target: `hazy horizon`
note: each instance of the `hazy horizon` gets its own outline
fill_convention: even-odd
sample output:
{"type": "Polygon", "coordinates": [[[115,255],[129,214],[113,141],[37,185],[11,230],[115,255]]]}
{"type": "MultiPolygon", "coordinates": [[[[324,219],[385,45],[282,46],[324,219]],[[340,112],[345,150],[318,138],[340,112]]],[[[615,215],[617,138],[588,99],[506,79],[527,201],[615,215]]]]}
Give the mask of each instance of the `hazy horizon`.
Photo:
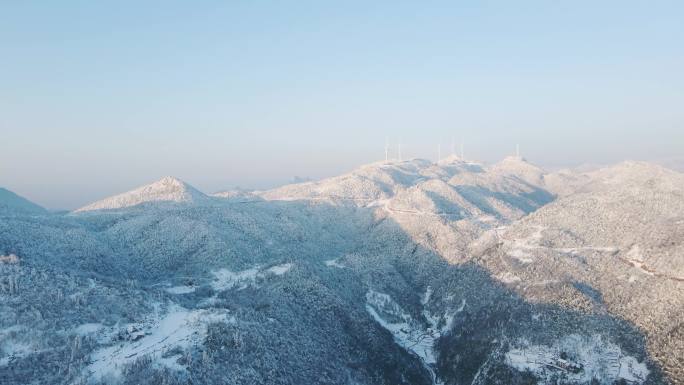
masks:
{"type": "Polygon", "coordinates": [[[385,137],[395,146],[401,139],[403,156],[436,159],[438,143],[446,155],[453,141],[465,143],[466,158],[491,163],[513,153],[518,143],[525,158],[548,169],[586,164],[609,164],[628,159],[654,161],[681,159],[684,142],[684,46],[683,4],[676,2],[579,2],[564,5],[543,2],[447,3],[346,2],[342,4],[299,3],[289,4],[128,2],[40,4],[27,2],[0,4],[0,45],[3,49],[0,96],[0,133],[6,147],[0,169],[0,185],[50,209],[72,209],[173,174],[207,193],[233,187],[266,188],[286,183],[296,176],[319,179],[349,171],[360,165],[383,159],[385,137]]]}

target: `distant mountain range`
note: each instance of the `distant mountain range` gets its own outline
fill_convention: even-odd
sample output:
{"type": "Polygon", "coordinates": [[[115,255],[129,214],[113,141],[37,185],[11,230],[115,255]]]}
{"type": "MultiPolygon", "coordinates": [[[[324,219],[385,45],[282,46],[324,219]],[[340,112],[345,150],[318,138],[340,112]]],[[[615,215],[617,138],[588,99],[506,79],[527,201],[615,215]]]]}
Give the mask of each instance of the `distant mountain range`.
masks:
{"type": "Polygon", "coordinates": [[[334,178],[296,183],[265,191],[229,191],[208,195],[172,176],[66,213],[51,213],[7,190],[0,189],[0,378],[3,384],[139,384],[666,384],[684,384],[684,193],[684,174],[649,163],[627,162],[591,171],[567,170],[547,172],[520,157],[509,157],[491,167],[451,156],[436,163],[421,159],[372,163],[334,178]]]}

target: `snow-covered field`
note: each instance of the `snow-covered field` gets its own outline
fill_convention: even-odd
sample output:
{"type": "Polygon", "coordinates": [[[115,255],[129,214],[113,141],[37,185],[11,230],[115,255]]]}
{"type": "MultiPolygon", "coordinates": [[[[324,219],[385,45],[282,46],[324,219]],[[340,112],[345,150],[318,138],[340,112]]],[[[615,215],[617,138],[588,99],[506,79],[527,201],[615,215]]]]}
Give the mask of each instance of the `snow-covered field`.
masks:
{"type": "Polygon", "coordinates": [[[86,370],[86,377],[92,380],[98,380],[110,378],[114,379],[119,376],[124,365],[146,356],[153,359],[154,364],[162,365],[174,370],[184,370],[184,366],[178,363],[181,354],[170,355],[165,354],[175,348],[185,350],[201,342],[205,335],[208,324],[215,322],[231,322],[231,318],[226,310],[216,309],[189,310],[176,305],[172,305],[164,312],[159,312],[151,315],[143,322],[106,328],[88,324],[79,326],[77,333],[95,333],[102,346],[92,354],[91,361],[86,370]]]}
{"type": "Polygon", "coordinates": [[[188,294],[193,292],[197,289],[196,288],[195,286],[184,285],[181,285],[177,286],[169,287],[165,289],[168,293],[173,294],[179,294],[177,295],[188,294]]]}
{"type": "Polygon", "coordinates": [[[282,275],[288,272],[293,267],[293,263],[283,263],[285,264],[276,265],[268,268],[264,268],[257,266],[245,270],[234,272],[228,269],[220,269],[213,272],[215,278],[212,283],[212,286],[215,290],[220,291],[236,288],[239,290],[246,288],[251,285],[256,285],[259,279],[263,279],[269,275],[282,275]]]}
{"type": "Polygon", "coordinates": [[[17,325],[4,329],[0,329],[0,367],[8,365],[12,361],[28,354],[37,349],[32,342],[21,337],[25,331],[23,327],[17,325]]]}
{"type": "Polygon", "coordinates": [[[340,260],[338,259],[332,259],[324,261],[324,264],[329,267],[344,268],[346,267],[338,261],[340,260]]]}
{"type": "Polygon", "coordinates": [[[530,371],[544,381],[551,381],[555,376],[574,383],[587,383],[594,379],[610,384],[619,379],[623,379],[633,383],[640,384],[644,382],[650,372],[644,363],[633,357],[624,355],[620,347],[608,341],[604,341],[600,335],[585,336],[573,334],[565,337],[550,346],[542,345],[533,345],[524,340],[517,341],[516,347],[506,353],[506,363],[517,370],[524,371],[530,371]]]}

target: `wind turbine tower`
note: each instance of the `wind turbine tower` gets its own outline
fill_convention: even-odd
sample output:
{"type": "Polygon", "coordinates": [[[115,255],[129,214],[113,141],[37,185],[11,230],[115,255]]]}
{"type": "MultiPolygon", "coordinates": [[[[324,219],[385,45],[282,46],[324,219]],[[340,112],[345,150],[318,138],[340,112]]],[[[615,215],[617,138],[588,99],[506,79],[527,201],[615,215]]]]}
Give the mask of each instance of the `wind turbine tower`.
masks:
{"type": "Polygon", "coordinates": [[[389,153],[389,141],[387,137],[386,136],[385,147],[385,163],[389,162],[388,161],[389,153]]]}
{"type": "Polygon", "coordinates": [[[398,160],[401,161],[402,161],[401,144],[401,139],[398,144],[398,160]]]}
{"type": "Polygon", "coordinates": [[[464,145],[463,140],[460,145],[460,157],[463,162],[465,160],[464,155],[464,145]]]}
{"type": "Polygon", "coordinates": [[[441,144],[438,144],[438,162],[441,161],[441,144]]]}

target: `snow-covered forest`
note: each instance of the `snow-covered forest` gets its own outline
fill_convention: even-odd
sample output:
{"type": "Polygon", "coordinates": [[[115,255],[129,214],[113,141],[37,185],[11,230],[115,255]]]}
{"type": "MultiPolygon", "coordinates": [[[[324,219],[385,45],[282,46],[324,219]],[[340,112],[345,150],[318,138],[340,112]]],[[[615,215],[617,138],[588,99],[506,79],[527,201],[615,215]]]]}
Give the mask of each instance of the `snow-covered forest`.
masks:
{"type": "Polygon", "coordinates": [[[421,159],[372,163],[334,178],[296,183],[265,191],[228,191],[208,195],[171,176],[68,213],[52,213],[7,190],[0,189],[0,384],[679,384],[684,382],[684,174],[647,163],[627,162],[592,171],[564,170],[549,173],[517,156],[490,166],[451,157],[435,163],[421,159]]]}

